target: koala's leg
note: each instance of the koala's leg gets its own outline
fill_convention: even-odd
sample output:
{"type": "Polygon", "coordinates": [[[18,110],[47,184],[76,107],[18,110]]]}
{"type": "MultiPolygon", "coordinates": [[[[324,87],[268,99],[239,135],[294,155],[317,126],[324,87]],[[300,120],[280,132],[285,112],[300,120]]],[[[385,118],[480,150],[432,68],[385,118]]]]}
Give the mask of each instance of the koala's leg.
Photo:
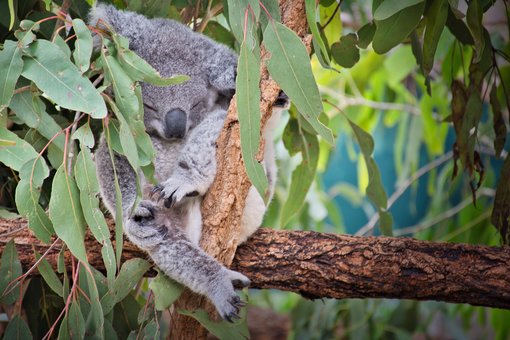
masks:
{"type": "MultiPolygon", "coordinates": [[[[115,217],[116,207],[116,195],[115,186],[114,167],[111,160],[109,150],[104,136],[102,136],[95,154],[95,161],[100,188],[100,192],[104,203],[113,216],[115,217]]],[[[114,152],[114,157],[115,169],[122,197],[122,207],[125,218],[132,208],[136,198],[136,174],[126,158],[114,152]]]]}
{"type": "Polygon", "coordinates": [[[153,189],[152,193],[158,200],[164,198],[166,207],[170,207],[187,197],[202,196],[204,195],[212,183],[216,174],[216,141],[223,126],[226,110],[217,110],[212,112],[198,125],[193,129],[187,137],[179,158],[176,169],[168,179],[158,185],[153,189]]]}
{"type": "MultiPolygon", "coordinates": [[[[135,216],[129,219],[126,225],[125,231],[130,240],[149,253],[154,262],[169,276],[197,293],[205,295],[212,301],[221,317],[229,321],[238,318],[239,309],[245,305],[234,291],[234,285],[243,287],[247,287],[250,283],[249,279],[237,272],[229,270],[190,241],[180,227],[186,220],[186,216],[178,215],[184,211],[193,211],[187,207],[182,206],[166,210],[156,206],[146,206],[150,214],[146,216],[135,216]]],[[[145,200],[140,204],[145,206],[145,200]]]]}

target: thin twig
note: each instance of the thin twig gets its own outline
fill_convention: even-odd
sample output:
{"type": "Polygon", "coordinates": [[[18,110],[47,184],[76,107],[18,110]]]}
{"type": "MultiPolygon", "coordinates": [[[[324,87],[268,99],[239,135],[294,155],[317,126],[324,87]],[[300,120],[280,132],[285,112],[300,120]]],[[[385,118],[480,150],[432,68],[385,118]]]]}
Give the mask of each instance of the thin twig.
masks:
{"type": "Polygon", "coordinates": [[[320,31],[322,31],[331,23],[339,9],[342,3],[342,0],[340,0],[337,5],[337,6],[334,11],[330,18],[328,20],[324,25],[320,27],[320,31]]]}
{"type": "MultiPolygon", "coordinates": [[[[409,234],[413,234],[427,229],[441,222],[454,216],[464,209],[464,208],[472,203],[472,198],[468,197],[461,202],[455,206],[447,210],[431,219],[415,225],[400,229],[394,231],[395,236],[400,236],[409,234]]],[[[494,197],[495,193],[494,189],[487,188],[483,188],[478,191],[478,196],[485,196],[494,197]]]]}
{"type": "MultiPolygon", "coordinates": [[[[388,211],[396,201],[411,185],[413,183],[421,177],[432,170],[438,167],[447,161],[452,158],[454,152],[450,151],[445,154],[429,163],[419,169],[409,178],[400,184],[395,191],[388,200],[387,205],[387,209],[388,211]]],[[[375,213],[371,218],[367,224],[357,231],[355,235],[365,235],[370,232],[374,228],[376,224],[379,219],[379,214],[375,213]]]]}
{"type": "Polygon", "coordinates": [[[323,93],[335,99],[339,104],[339,109],[344,109],[350,106],[364,106],[383,111],[395,110],[399,111],[408,112],[413,115],[417,116],[421,116],[421,110],[413,105],[396,103],[380,102],[370,100],[360,96],[348,96],[344,94],[341,94],[334,90],[323,86],[319,86],[319,90],[323,93]]]}

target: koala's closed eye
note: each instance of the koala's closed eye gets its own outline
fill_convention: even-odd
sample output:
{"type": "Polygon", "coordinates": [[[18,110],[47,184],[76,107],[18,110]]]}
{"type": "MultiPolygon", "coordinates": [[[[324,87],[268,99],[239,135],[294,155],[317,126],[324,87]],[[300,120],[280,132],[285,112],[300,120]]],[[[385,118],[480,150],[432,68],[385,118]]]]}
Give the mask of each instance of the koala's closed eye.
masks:
{"type": "Polygon", "coordinates": [[[143,105],[146,108],[152,111],[157,112],[158,110],[149,104],[144,102],[143,105]]]}

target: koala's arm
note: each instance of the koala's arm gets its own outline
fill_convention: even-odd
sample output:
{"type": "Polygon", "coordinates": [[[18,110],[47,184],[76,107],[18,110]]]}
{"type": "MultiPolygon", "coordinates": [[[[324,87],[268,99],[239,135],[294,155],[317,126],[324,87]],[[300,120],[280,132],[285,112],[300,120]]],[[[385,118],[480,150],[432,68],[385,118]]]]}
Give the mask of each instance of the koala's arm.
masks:
{"type": "Polygon", "coordinates": [[[201,196],[205,194],[212,183],[216,174],[216,141],[222,129],[227,111],[218,109],[212,112],[198,125],[187,136],[185,144],[180,154],[176,169],[168,179],[157,186],[154,191],[158,191],[160,196],[165,199],[165,205],[169,207],[176,203],[180,202],[184,197],[201,196]]]}
{"type": "MultiPolygon", "coordinates": [[[[96,169],[102,198],[105,205],[115,218],[116,206],[116,195],[114,169],[105,137],[102,136],[95,154],[96,169]]],[[[114,158],[115,168],[122,197],[123,216],[125,217],[133,206],[136,199],[136,174],[126,158],[114,152],[114,158]]]]}

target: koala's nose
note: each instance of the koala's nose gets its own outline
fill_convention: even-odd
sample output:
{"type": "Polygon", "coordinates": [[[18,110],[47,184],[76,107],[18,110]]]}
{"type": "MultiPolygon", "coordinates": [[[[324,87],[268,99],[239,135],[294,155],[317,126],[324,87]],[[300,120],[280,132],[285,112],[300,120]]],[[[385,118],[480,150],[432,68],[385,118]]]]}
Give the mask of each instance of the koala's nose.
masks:
{"type": "Polygon", "coordinates": [[[165,130],[165,134],[168,139],[176,138],[177,139],[181,139],[185,136],[186,132],[186,128],[187,120],[186,114],[183,110],[179,109],[173,109],[166,113],[165,119],[165,123],[166,127],[165,130]]]}

